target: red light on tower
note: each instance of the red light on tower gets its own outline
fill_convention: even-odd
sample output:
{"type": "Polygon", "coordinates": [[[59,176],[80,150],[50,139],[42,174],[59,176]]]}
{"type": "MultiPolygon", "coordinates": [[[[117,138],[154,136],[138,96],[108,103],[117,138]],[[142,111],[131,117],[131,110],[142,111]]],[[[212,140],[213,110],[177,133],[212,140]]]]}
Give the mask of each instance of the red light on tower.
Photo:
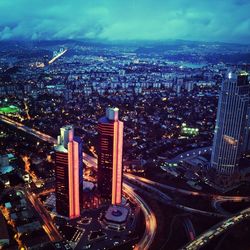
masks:
{"type": "Polygon", "coordinates": [[[113,205],[117,205],[121,203],[122,197],[122,181],[123,167],[122,163],[123,145],[123,122],[119,121],[118,116],[119,108],[108,108],[106,112],[106,116],[101,118],[98,125],[99,139],[98,164],[98,187],[100,192],[103,197],[111,199],[113,205]]]}
{"type": "Polygon", "coordinates": [[[80,210],[79,189],[79,155],[79,151],[78,147],[79,147],[78,143],[73,140],[68,143],[68,157],[69,161],[68,168],[69,188],[69,198],[70,196],[69,203],[69,217],[72,218],[79,217],[80,215],[80,210]]]}
{"type": "Polygon", "coordinates": [[[121,203],[122,195],[122,171],[123,173],[122,164],[122,159],[123,139],[123,122],[116,120],[114,123],[114,130],[113,151],[113,164],[112,185],[112,205],[116,205],[121,203]]]}
{"type": "Polygon", "coordinates": [[[74,136],[74,131],[72,126],[66,126],[61,129],[61,134],[58,138],[58,144],[55,148],[56,156],[56,209],[59,214],[71,218],[75,218],[80,216],[80,213],[82,201],[82,149],[81,140],[74,136]]]}

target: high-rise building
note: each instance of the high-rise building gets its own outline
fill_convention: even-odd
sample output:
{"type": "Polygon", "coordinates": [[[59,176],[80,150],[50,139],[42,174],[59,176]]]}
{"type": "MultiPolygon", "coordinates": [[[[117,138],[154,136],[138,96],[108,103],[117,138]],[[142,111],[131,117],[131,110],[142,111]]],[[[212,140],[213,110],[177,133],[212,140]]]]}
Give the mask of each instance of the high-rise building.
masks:
{"type": "Polygon", "coordinates": [[[99,119],[98,126],[99,140],[98,145],[98,188],[101,196],[105,198],[112,199],[112,204],[116,205],[121,203],[122,195],[122,182],[123,166],[122,162],[123,144],[123,122],[119,121],[118,116],[119,108],[108,108],[106,111],[106,116],[99,119]]]}
{"type": "Polygon", "coordinates": [[[248,75],[245,71],[238,74],[229,73],[227,79],[222,84],[219,100],[215,130],[213,146],[211,162],[211,166],[215,168],[220,173],[228,175],[233,174],[238,167],[240,158],[246,153],[249,148],[249,131],[250,127],[249,123],[250,119],[250,85],[248,79],[248,75]]]}
{"type": "Polygon", "coordinates": [[[58,143],[55,147],[55,161],[56,169],[55,167],[56,185],[56,210],[58,214],[71,218],[75,218],[79,216],[81,211],[82,203],[83,177],[82,154],[82,144],[80,138],[74,136],[74,131],[73,126],[65,126],[60,129],[60,134],[58,137],[58,143]]]}

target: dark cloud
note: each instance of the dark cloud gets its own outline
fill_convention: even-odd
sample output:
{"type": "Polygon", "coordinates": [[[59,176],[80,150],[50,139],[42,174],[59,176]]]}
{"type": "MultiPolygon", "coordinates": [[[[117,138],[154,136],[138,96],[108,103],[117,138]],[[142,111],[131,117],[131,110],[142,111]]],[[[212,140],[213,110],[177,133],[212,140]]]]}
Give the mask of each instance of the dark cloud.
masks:
{"type": "Polygon", "coordinates": [[[215,0],[169,0],[78,0],[0,0],[0,39],[61,39],[74,38],[79,39],[83,38],[117,40],[153,40],[178,39],[241,42],[247,43],[250,42],[250,0],[229,0],[225,1],[215,0]]]}

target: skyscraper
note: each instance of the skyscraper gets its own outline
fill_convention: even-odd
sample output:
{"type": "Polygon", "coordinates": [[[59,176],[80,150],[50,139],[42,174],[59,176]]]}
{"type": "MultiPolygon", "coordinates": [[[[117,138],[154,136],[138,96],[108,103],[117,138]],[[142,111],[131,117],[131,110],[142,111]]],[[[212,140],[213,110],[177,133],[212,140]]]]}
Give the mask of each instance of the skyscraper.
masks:
{"type": "Polygon", "coordinates": [[[108,108],[106,111],[106,116],[99,119],[98,126],[99,140],[98,145],[98,188],[101,194],[104,198],[112,199],[112,204],[116,205],[121,203],[122,195],[122,176],[123,168],[122,164],[123,142],[123,122],[119,121],[118,116],[119,108],[108,108]]]}
{"type": "Polygon", "coordinates": [[[75,218],[81,215],[80,214],[82,203],[83,175],[82,170],[82,144],[80,139],[74,136],[74,130],[72,126],[65,126],[60,129],[60,134],[58,137],[58,143],[55,147],[55,162],[56,166],[55,170],[56,182],[56,209],[58,214],[71,218],[75,218]]]}
{"type": "Polygon", "coordinates": [[[228,78],[223,82],[220,95],[219,100],[215,130],[211,163],[211,166],[215,168],[219,172],[228,175],[233,174],[238,167],[240,159],[249,148],[249,133],[250,125],[249,127],[250,113],[250,85],[248,79],[248,75],[245,71],[238,74],[229,73],[228,78]]]}

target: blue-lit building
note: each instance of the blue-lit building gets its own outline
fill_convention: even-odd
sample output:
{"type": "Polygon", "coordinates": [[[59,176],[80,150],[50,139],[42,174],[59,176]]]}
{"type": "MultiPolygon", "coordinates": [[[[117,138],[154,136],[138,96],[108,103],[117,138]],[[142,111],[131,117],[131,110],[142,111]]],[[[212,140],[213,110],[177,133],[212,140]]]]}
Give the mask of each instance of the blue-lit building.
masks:
{"type": "Polygon", "coordinates": [[[249,150],[250,108],[250,85],[247,73],[242,71],[237,74],[229,73],[227,79],[222,84],[219,100],[213,145],[211,162],[211,166],[217,170],[217,172],[228,175],[233,174],[238,168],[240,158],[249,150]]]}

